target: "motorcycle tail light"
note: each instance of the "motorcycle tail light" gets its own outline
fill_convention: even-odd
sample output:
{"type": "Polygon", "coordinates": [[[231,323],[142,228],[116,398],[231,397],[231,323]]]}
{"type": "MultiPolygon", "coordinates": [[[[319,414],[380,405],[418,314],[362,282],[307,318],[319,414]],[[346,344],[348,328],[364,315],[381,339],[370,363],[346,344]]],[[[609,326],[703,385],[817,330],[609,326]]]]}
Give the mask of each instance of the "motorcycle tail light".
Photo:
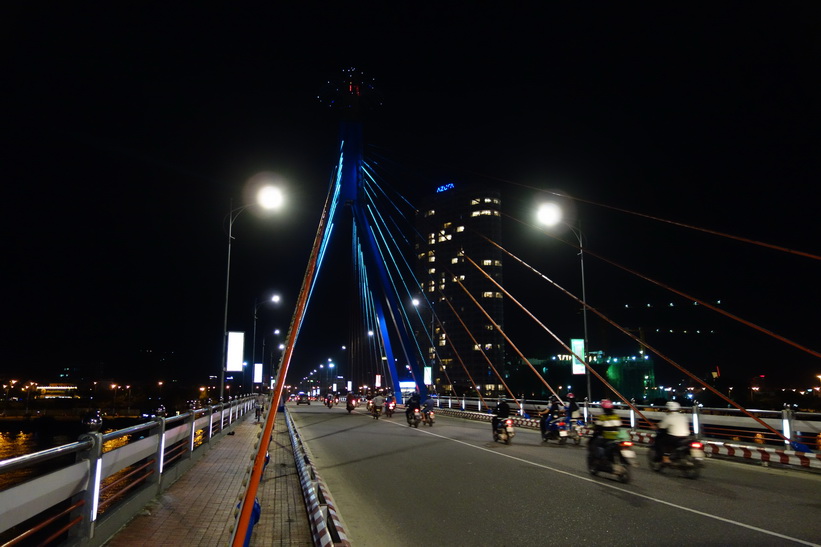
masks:
{"type": "Polygon", "coordinates": [[[622,446],[627,447],[633,446],[633,442],[631,441],[623,441],[621,444],[622,446]]]}
{"type": "Polygon", "coordinates": [[[513,424],[513,420],[511,419],[507,419],[505,423],[507,424],[505,425],[512,426],[513,424]]]}
{"type": "Polygon", "coordinates": [[[692,442],[690,446],[694,449],[701,449],[703,448],[703,444],[700,442],[692,442]]]}
{"type": "Polygon", "coordinates": [[[566,423],[564,422],[559,422],[558,425],[561,426],[566,426],[566,423]]]}

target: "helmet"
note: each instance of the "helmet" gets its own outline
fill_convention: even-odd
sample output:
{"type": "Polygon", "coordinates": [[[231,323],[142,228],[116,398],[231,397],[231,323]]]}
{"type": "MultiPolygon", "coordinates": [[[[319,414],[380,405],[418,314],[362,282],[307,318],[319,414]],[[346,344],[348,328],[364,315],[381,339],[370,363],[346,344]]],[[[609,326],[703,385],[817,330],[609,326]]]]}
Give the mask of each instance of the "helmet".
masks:
{"type": "Polygon", "coordinates": [[[550,397],[550,399],[552,403],[555,403],[559,401],[558,397],[554,395],[550,397]]]}
{"type": "Polygon", "coordinates": [[[666,403],[666,407],[669,411],[674,412],[678,411],[682,408],[681,407],[679,403],[674,401],[669,401],[666,403]]]}
{"type": "Polygon", "coordinates": [[[566,397],[569,399],[574,399],[575,397],[573,393],[568,393],[566,397]]]}
{"type": "Polygon", "coordinates": [[[601,402],[601,408],[606,410],[610,410],[613,408],[613,404],[611,400],[607,399],[602,399],[601,402]]]}

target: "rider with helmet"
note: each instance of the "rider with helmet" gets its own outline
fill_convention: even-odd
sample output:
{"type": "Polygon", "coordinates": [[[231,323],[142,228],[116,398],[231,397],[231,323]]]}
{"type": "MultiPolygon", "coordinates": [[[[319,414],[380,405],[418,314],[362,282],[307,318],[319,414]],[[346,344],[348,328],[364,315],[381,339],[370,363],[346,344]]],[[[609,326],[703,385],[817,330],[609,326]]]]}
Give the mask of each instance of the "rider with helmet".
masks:
{"type": "Polygon", "coordinates": [[[618,440],[620,435],[620,429],[622,424],[621,419],[615,412],[612,401],[608,399],[602,399],[601,406],[603,413],[595,417],[593,435],[588,444],[588,450],[592,452],[603,447],[606,442],[618,440]]]}
{"type": "Polygon", "coordinates": [[[545,438],[549,425],[553,421],[559,418],[560,413],[564,411],[564,407],[559,399],[556,395],[552,395],[550,400],[551,404],[548,409],[539,413],[541,417],[540,422],[540,426],[542,438],[545,438]]]}
{"type": "Polygon", "coordinates": [[[415,410],[420,409],[421,405],[421,399],[419,393],[414,392],[406,404],[406,418],[409,424],[411,421],[411,416],[415,410]]]}
{"type": "Polygon", "coordinates": [[[507,419],[510,415],[510,407],[504,398],[500,398],[494,410],[494,415],[492,419],[492,431],[496,431],[500,419],[507,419]]]}
{"type": "Polygon", "coordinates": [[[566,417],[569,419],[577,419],[581,417],[581,413],[580,408],[576,402],[575,397],[573,393],[568,393],[566,397],[567,399],[565,407],[566,417]]]}
{"type": "Polygon", "coordinates": [[[681,408],[680,404],[675,401],[667,401],[666,406],[668,412],[662,420],[657,424],[658,430],[655,441],[656,461],[663,458],[665,463],[669,463],[669,457],[666,455],[672,452],[680,441],[690,436],[690,427],[688,418],[680,412],[681,408]]]}

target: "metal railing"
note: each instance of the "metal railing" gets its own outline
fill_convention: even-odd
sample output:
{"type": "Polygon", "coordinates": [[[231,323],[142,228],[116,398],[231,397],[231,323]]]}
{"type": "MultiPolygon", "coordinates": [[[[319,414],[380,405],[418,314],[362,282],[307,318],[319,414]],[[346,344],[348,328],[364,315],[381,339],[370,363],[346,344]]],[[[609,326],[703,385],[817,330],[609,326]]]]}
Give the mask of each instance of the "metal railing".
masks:
{"type": "MultiPolygon", "coordinates": [[[[783,448],[790,444],[735,408],[706,408],[695,405],[691,408],[684,406],[683,411],[692,413],[690,419],[694,434],[698,437],[730,442],[737,442],[783,448]]],[[[795,412],[790,409],[778,410],[747,410],[790,440],[797,441],[816,451],[821,451],[821,413],[795,412]]],[[[479,398],[442,396],[435,399],[439,408],[487,413],[495,406],[497,399],[484,398],[484,403],[479,398]]],[[[520,416],[538,419],[538,413],[549,408],[550,401],[521,399],[518,406],[511,403],[511,410],[518,412],[520,416]]],[[[617,405],[616,413],[621,417],[625,426],[634,429],[650,429],[627,405],[617,405]]],[[[662,420],[665,408],[659,406],[637,405],[642,414],[655,423],[662,420]]],[[[590,421],[600,410],[598,403],[580,404],[585,421],[590,421]]]]}
{"type": "Polygon", "coordinates": [[[94,432],[85,434],[76,442],[18,457],[0,461],[0,474],[18,470],[30,470],[35,467],[46,468],[39,476],[28,477],[0,492],[0,545],[38,544],[101,545],[157,495],[164,491],[189,469],[205,452],[197,449],[207,445],[212,438],[223,433],[239,418],[253,409],[253,396],[167,418],[156,418],[151,421],[105,434],[94,432]]]}

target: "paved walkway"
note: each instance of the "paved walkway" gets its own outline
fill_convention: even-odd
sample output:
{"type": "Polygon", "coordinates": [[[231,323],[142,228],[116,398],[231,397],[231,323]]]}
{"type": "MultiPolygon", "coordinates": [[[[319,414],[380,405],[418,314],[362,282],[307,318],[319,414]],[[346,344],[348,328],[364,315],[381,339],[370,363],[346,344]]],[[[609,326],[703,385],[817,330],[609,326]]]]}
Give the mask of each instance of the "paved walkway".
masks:
{"type": "MultiPolygon", "coordinates": [[[[165,492],[148,505],[107,543],[107,547],[206,546],[224,546],[230,544],[232,527],[236,520],[234,510],[245,490],[243,484],[255,453],[254,445],[261,430],[261,424],[255,423],[253,413],[249,414],[233,427],[234,435],[225,435],[216,440],[207,454],[165,492]]],[[[269,449],[270,461],[263,475],[257,494],[262,509],[260,520],[254,528],[251,546],[277,546],[312,545],[310,526],[302,495],[284,414],[279,412],[269,449]]]]}

